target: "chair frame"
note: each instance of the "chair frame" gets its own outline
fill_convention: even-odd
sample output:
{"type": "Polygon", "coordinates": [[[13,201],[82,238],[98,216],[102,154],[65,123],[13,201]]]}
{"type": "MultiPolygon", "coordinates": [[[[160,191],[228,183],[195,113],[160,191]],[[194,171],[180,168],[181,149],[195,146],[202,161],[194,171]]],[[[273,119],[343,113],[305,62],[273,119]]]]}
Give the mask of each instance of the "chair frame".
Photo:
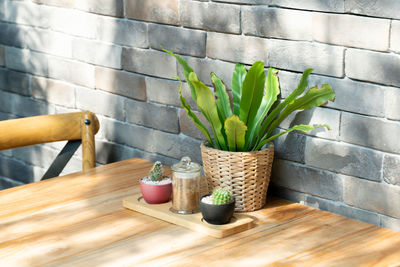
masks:
{"type": "Polygon", "coordinates": [[[62,150],[47,172],[42,179],[50,178],[58,175],[79,146],[81,140],[82,145],[82,170],[85,171],[91,168],[95,167],[96,158],[95,157],[95,148],[94,135],[99,131],[99,121],[94,113],[87,111],[53,115],[45,115],[0,121],[0,150],[3,150],[45,143],[68,140],[66,147],[62,150]],[[54,166],[57,169],[51,171],[54,166]],[[64,157],[64,160],[60,160],[60,158],[64,157]]]}

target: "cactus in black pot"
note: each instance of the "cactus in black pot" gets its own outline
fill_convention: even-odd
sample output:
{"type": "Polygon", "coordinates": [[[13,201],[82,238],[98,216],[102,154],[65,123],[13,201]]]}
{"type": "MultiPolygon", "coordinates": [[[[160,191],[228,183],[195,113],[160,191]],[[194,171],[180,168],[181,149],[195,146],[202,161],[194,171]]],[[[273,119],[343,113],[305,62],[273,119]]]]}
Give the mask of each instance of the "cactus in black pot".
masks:
{"type": "Polygon", "coordinates": [[[200,207],[203,217],[205,221],[211,224],[217,224],[217,225],[229,223],[233,215],[235,204],[235,198],[231,196],[231,194],[229,190],[222,188],[216,188],[212,194],[208,194],[202,197],[200,203],[200,207]]]}

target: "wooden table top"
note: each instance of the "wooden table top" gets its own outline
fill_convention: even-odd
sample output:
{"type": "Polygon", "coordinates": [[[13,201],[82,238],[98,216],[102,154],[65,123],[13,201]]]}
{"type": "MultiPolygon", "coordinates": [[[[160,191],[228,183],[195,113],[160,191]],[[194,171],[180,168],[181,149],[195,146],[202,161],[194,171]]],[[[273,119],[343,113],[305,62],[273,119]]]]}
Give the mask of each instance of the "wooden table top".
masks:
{"type": "Polygon", "coordinates": [[[247,213],[255,218],[256,226],[250,230],[221,239],[215,238],[196,232],[122,208],[121,200],[137,191],[138,179],[146,175],[153,164],[137,158],[124,161],[99,167],[84,173],[78,173],[0,191],[0,266],[196,266],[400,266],[400,233],[376,226],[280,199],[271,198],[263,210],[247,213]]]}

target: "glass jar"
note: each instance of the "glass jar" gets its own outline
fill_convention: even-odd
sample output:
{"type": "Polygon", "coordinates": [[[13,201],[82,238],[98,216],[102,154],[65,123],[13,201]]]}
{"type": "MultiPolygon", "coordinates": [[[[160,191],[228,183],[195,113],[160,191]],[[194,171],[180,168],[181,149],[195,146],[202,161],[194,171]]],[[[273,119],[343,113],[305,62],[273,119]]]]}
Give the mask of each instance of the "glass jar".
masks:
{"type": "Polygon", "coordinates": [[[180,162],[175,164],[171,167],[172,171],[172,206],[170,210],[173,212],[181,214],[190,214],[198,212],[200,209],[199,205],[200,191],[201,166],[198,164],[191,161],[190,157],[183,157],[180,162]]]}

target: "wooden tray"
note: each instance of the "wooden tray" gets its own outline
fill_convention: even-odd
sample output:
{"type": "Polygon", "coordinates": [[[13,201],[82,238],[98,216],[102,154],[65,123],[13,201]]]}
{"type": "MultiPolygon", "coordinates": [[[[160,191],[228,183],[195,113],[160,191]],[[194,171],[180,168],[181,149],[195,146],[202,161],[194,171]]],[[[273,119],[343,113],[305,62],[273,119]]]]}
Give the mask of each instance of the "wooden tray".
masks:
{"type": "Polygon", "coordinates": [[[170,202],[162,204],[146,204],[140,192],[123,200],[123,207],[163,220],[196,231],[218,238],[221,238],[247,230],[254,226],[252,217],[235,213],[230,223],[223,225],[212,225],[203,220],[201,213],[183,215],[174,213],[169,210],[172,204],[170,202]]]}

